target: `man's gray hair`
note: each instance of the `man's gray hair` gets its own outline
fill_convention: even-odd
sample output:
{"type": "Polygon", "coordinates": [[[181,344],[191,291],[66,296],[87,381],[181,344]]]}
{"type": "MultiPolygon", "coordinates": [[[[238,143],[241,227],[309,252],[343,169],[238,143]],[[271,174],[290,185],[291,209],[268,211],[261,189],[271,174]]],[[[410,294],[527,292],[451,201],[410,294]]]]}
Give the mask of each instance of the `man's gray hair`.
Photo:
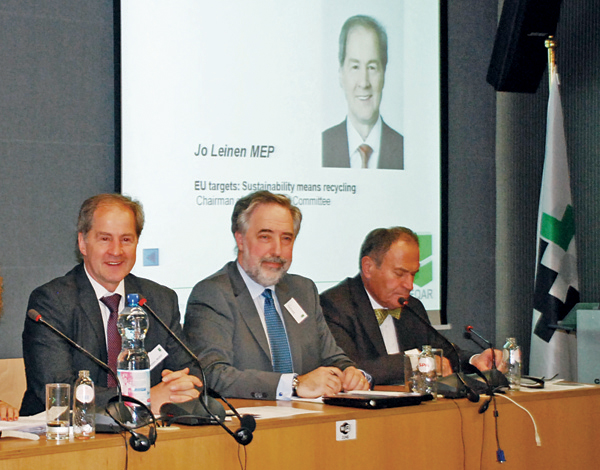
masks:
{"type": "Polygon", "coordinates": [[[385,72],[388,60],[388,41],[387,34],[383,26],[376,20],[370,16],[362,15],[357,15],[348,19],[344,24],[340,33],[339,40],[339,63],[341,68],[344,65],[346,54],[347,41],[348,35],[353,28],[358,27],[362,27],[374,32],[378,39],[379,53],[381,63],[385,72]]]}

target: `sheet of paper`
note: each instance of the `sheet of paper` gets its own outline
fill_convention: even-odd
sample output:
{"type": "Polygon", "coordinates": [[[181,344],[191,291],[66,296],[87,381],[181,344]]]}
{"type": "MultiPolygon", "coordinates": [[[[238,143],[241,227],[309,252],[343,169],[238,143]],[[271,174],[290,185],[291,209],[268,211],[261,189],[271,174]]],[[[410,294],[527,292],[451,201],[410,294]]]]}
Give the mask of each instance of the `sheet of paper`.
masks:
{"type": "Polygon", "coordinates": [[[240,415],[249,414],[253,416],[257,419],[266,419],[287,417],[312,413],[322,413],[319,411],[302,409],[283,406],[261,406],[259,407],[253,407],[237,408],[237,410],[240,415]]]}
{"type": "Polygon", "coordinates": [[[6,421],[0,421],[0,431],[9,430],[17,430],[36,433],[45,432],[46,426],[46,413],[45,411],[33,416],[23,417],[19,417],[17,421],[10,422],[6,421]]]}
{"type": "Polygon", "coordinates": [[[558,380],[545,381],[544,388],[529,388],[521,386],[520,391],[527,392],[543,392],[562,391],[594,387],[594,385],[565,381],[561,379],[556,379],[558,380]]]}

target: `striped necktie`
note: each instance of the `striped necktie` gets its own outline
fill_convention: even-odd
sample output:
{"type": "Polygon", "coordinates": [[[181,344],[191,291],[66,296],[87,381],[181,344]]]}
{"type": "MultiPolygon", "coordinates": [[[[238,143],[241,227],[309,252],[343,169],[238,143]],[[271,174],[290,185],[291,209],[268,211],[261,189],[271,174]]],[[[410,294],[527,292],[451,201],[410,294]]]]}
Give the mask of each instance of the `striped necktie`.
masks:
{"type": "Polygon", "coordinates": [[[281,319],[275,307],[271,290],[266,288],[262,294],[265,299],[264,304],[264,313],[271,350],[273,368],[274,372],[283,373],[293,373],[293,367],[291,354],[287,336],[281,319]]]}

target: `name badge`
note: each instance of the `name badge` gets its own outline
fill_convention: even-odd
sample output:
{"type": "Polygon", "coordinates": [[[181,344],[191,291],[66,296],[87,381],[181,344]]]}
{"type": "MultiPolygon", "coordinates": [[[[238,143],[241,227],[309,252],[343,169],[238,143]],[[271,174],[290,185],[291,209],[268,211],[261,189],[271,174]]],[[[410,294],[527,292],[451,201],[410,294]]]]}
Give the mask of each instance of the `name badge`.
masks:
{"type": "Polygon", "coordinates": [[[150,361],[150,370],[152,370],[161,362],[168,356],[168,352],[165,351],[163,347],[159,344],[151,351],[148,354],[150,361]]]}
{"type": "Polygon", "coordinates": [[[296,321],[299,324],[303,322],[308,316],[296,300],[292,298],[287,302],[284,306],[296,321]]]}

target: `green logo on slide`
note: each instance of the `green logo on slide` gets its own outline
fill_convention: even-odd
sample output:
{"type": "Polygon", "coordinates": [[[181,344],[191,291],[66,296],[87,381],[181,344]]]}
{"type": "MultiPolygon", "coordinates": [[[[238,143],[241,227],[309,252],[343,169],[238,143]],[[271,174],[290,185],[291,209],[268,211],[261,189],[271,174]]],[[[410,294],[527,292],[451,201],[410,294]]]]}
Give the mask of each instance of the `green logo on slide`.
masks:
{"type": "Polygon", "coordinates": [[[433,281],[432,240],[432,234],[417,234],[419,239],[420,251],[420,269],[414,279],[414,284],[420,287],[424,286],[433,281]]]}

